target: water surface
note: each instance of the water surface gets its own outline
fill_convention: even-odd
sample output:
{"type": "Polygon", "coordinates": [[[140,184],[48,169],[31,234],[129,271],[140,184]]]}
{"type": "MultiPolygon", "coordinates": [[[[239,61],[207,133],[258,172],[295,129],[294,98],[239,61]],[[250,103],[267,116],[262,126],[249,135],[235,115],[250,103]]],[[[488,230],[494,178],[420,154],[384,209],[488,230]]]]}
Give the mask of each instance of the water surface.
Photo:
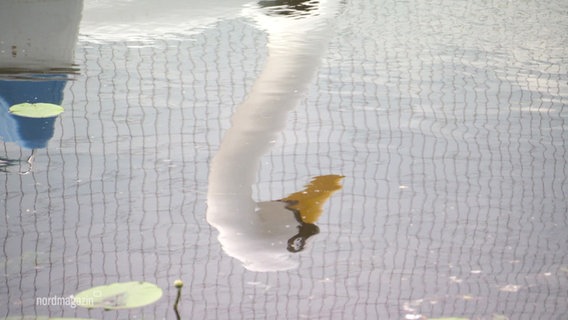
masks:
{"type": "Polygon", "coordinates": [[[563,319],[568,312],[567,104],[568,98],[568,8],[563,1],[362,1],[340,2],[325,32],[312,34],[327,45],[315,45],[305,23],[315,15],[288,18],[243,2],[207,10],[211,14],[196,27],[181,23],[185,31],[140,32],[133,38],[112,37],[87,29],[91,9],[94,3],[85,2],[74,59],[81,73],[66,81],[60,99],[65,112],[53,121],[54,130],[45,147],[35,149],[32,170],[28,161],[32,149],[1,131],[0,208],[0,243],[2,247],[0,301],[5,307],[0,316],[45,315],[102,319],[175,318],[172,307],[175,297],[174,280],[180,278],[186,283],[180,309],[183,318],[227,319],[298,318],[347,319],[411,319],[445,317],[531,319],[563,319]],[[330,174],[343,176],[342,188],[326,199],[316,223],[320,232],[310,237],[304,250],[292,255],[293,267],[275,271],[252,270],[219,240],[220,228],[208,218],[216,159],[223,158],[224,144],[231,136],[246,146],[260,146],[228,166],[229,173],[246,175],[247,204],[271,203],[301,190],[314,178],[330,174]],[[35,297],[67,296],[96,285],[129,280],[151,281],[164,289],[164,297],[154,305],[130,311],[101,311],[35,305],[35,297]],[[267,117],[239,127],[237,119],[244,109],[244,120],[267,117]],[[268,98],[272,92],[273,103],[248,103],[256,97],[268,98]],[[284,73],[265,72],[272,60],[284,73]],[[231,135],[241,127],[241,136],[231,135]],[[220,14],[225,9],[238,13],[220,14]]]}

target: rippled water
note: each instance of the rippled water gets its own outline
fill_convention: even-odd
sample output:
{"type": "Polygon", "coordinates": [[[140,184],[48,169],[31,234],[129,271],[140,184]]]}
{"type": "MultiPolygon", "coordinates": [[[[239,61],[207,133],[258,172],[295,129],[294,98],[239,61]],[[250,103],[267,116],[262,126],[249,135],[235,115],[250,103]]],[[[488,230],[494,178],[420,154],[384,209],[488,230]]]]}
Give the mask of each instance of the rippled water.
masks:
{"type": "Polygon", "coordinates": [[[0,3],[0,29],[24,21],[37,21],[43,28],[24,23],[19,32],[1,32],[0,133],[0,188],[6,196],[1,198],[0,317],[42,316],[105,319],[176,319],[172,306],[176,296],[173,280],[185,280],[179,311],[182,318],[229,319],[419,319],[447,317],[478,319],[563,319],[568,312],[568,208],[567,197],[568,5],[561,1],[319,1],[274,8],[277,1],[244,2],[126,1],[88,1],[75,7],[61,0],[0,3]],[[144,308],[106,312],[58,305],[38,305],[36,298],[70,295],[97,285],[136,280],[153,282],[165,291],[162,299],[144,308]],[[54,119],[36,121],[9,115],[9,106],[26,101],[61,104],[65,111],[54,119]],[[40,20],[49,14],[67,17],[56,41],[41,41],[53,26],[40,20]]]}

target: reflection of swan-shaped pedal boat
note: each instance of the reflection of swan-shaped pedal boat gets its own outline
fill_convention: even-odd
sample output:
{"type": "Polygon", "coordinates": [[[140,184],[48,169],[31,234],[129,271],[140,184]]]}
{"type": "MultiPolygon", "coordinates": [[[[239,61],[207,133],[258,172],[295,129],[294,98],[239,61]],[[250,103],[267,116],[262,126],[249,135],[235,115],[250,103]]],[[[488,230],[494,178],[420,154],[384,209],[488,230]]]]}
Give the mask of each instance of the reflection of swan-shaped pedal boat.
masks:
{"type": "Polygon", "coordinates": [[[268,55],[263,68],[245,100],[237,107],[231,119],[232,125],[225,134],[210,167],[207,203],[207,221],[220,232],[218,239],[225,253],[243,263],[246,268],[253,271],[275,271],[293,269],[300,263],[292,258],[294,252],[303,250],[307,239],[320,231],[315,223],[321,214],[323,205],[332,193],[340,188],[339,183],[341,176],[333,175],[317,177],[303,190],[276,201],[257,202],[252,199],[252,189],[260,164],[260,160],[285,126],[287,113],[297,105],[313,77],[325,48],[330,29],[328,23],[333,17],[338,0],[306,1],[310,8],[296,8],[285,1],[279,6],[279,1],[267,1],[264,5],[247,7],[243,12],[253,20],[259,28],[266,31],[268,38],[268,55]],[[295,14],[281,15],[283,8],[295,14]]]}

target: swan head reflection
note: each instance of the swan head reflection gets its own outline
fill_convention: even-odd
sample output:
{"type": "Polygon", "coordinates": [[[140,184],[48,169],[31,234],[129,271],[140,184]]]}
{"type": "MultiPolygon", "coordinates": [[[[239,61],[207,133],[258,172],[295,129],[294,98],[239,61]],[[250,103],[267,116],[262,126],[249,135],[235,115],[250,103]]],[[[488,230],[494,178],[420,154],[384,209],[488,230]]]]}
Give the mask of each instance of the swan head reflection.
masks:
{"type": "Polygon", "coordinates": [[[335,175],[316,176],[303,190],[293,193],[282,199],[255,203],[248,197],[233,195],[221,195],[211,196],[207,219],[219,232],[218,239],[226,254],[241,261],[246,268],[252,271],[275,271],[292,269],[298,267],[298,262],[293,255],[305,250],[308,239],[319,233],[320,229],[316,224],[323,212],[323,207],[332,194],[341,188],[340,182],[343,176],[335,175]],[[230,206],[240,206],[229,212],[230,206]]]}

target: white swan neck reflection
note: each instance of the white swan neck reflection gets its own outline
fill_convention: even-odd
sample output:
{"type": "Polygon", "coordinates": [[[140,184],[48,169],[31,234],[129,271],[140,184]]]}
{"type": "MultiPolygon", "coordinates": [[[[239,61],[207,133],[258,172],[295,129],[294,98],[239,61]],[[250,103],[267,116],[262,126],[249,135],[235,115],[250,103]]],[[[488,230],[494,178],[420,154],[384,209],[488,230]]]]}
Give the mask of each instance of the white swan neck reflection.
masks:
{"type": "MultiPolygon", "coordinates": [[[[247,97],[237,108],[232,117],[232,127],[225,133],[218,151],[211,162],[207,201],[207,221],[220,232],[218,238],[225,253],[241,262],[245,268],[254,271],[276,271],[296,268],[299,263],[294,253],[303,251],[307,240],[320,231],[315,224],[322,213],[322,207],[330,196],[341,187],[340,182],[343,177],[339,175],[325,175],[316,177],[302,190],[279,200],[256,202],[252,199],[252,189],[259,167],[261,157],[267,152],[279,133],[284,129],[288,112],[296,106],[309,85],[318,66],[327,43],[330,29],[328,23],[334,15],[330,7],[322,7],[322,3],[334,4],[334,1],[304,1],[316,6],[299,20],[292,15],[275,16],[267,15],[261,5],[249,14],[268,35],[268,58],[247,97]]],[[[286,10],[294,10],[293,6],[286,10]]]]}

